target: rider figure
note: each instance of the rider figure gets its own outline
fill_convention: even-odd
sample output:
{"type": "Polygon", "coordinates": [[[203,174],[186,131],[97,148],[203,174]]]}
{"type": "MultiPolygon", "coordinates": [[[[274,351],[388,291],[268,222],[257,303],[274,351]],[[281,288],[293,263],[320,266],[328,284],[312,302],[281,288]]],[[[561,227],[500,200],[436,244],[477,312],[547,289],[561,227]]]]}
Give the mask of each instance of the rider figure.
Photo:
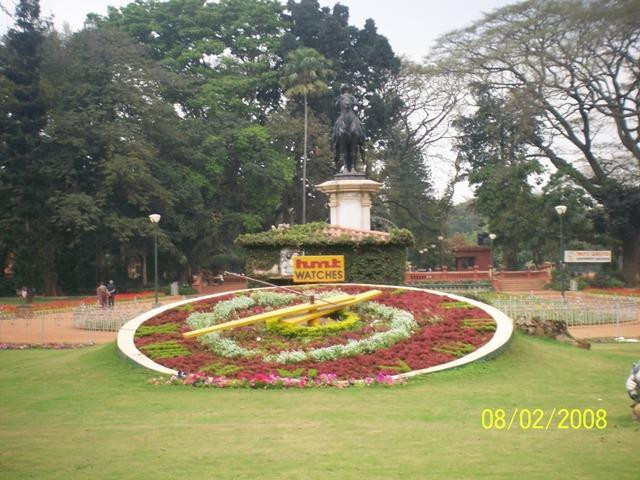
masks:
{"type": "Polygon", "coordinates": [[[335,105],[336,109],[340,111],[340,116],[345,116],[350,114],[354,116],[357,122],[360,123],[355,115],[354,111],[354,107],[362,108],[362,106],[357,100],[354,95],[351,94],[347,85],[343,83],[340,88],[340,94],[336,100],[335,105]]]}

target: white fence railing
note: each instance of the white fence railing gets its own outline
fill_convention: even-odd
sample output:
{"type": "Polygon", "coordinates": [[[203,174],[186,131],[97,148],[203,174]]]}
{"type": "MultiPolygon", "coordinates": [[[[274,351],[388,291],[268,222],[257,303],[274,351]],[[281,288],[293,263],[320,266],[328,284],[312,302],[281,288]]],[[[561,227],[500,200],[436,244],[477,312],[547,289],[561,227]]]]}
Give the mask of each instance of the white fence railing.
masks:
{"type": "Polygon", "coordinates": [[[115,333],[124,323],[150,308],[152,304],[133,301],[120,304],[110,308],[102,308],[98,306],[86,306],[76,307],[71,312],[67,309],[55,310],[41,310],[31,311],[25,316],[23,311],[20,316],[13,312],[0,312],[0,343],[83,343],[95,341],[108,341],[112,336],[115,340],[115,333]]]}
{"type": "Polygon", "coordinates": [[[125,304],[109,308],[102,308],[98,306],[84,306],[78,307],[73,310],[73,327],[80,329],[103,331],[116,331],[129,320],[144,312],[148,308],[136,302],[131,304],[125,304]]]}
{"type": "Polygon", "coordinates": [[[535,297],[514,297],[512,298],[503,298],[492,300],[494,306],[514,319],[523,317],[528,318],[538,317],[542,319],[559,320],[565,321],[569,326],[617,324],[639,320],[639,304],[635,301],[625,297],[599,298],[574,298],[570,300],[554,299],[547,299],[535,297]]]}

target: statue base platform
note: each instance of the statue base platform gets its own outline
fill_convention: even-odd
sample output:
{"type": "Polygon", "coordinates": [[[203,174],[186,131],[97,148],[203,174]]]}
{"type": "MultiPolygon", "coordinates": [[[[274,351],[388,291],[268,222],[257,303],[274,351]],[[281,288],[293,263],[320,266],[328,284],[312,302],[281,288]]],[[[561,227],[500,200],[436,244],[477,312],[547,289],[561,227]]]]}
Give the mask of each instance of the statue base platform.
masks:
{"type": "Polygon", "coordinates": [[[371,231],[370,213],[371,205],[371,195],[378,193],[383,184],[365,178],[364,174],[355,172],[345,172],[335,175],[333,180],[315,186],[329,197],[330,215],[330,224],[342,227],[371,231]]]}
{"type": "Polygon", "coordinates": [[[357,179],[361,180],[366,179],[365,174],[366,173],[355,171],[357,170],[352,170],[351,172],[345,171],[340,172],[335,175],[334,176],[334,180],[349,179],[357,179]]]}

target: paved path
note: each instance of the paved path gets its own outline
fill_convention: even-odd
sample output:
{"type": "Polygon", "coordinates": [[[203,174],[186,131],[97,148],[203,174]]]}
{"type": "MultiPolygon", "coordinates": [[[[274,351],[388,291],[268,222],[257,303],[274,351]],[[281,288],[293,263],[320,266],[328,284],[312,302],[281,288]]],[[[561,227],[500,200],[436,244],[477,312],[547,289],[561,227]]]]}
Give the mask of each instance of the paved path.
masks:
{"type": "Polygon", "coordinates": [[[570,333],[577,338],[608,338],[619,337],[621,336],[627,338],[640,338],[640,321],[631,322],[623,323],[618,326],[613,324],[592,326],[582,326],[569,328],[570,333]]]}
{"type": "MultiPolygon", "coordinates": [[[[82,329],[73,327],[73,311],[60,313],[46,314],[35,314],[33,318],[26,319],[22,318],[0,319],[0,343],[27,343],[32,344],[55,343],[106,343],[115,341],[118,332],[112,331],[99,331],[82,329]]],[[[229,282],[215,287],[209,287],[208,294],[229,291],[246,288],[246,283],[229,282]]],[[[141,311],[152,309],[153,299],[139,301],[141,311]]],[[[184,297],[160,297],[160,304],[166,304],[178,300],[184,297]]]]}
{"type": "MultiPolygon", "coordinates": [[[[587,326],[578,326],[569,328],[570,333],[577,338],[612,338],[621,336],[627,338],[640,338],[640,297],[624,297],[625,301],[635,301],[639,305],[638,316],[638,320],[634,322],[626,322],[619,325],[610,324],[587,326]]],[[[566,301],[584,304],[595,304],[600,303],[604,300],[612,301],[615,297],[607,295],[566,291],[565,296],[566,301]]],[[[514,294],[523,295],[530,295],[536,297],[548,299],[561,299],[561,293],[551,290],[542,290],[527,293],[519,292],[513,292],[514,294]]]]}
{"type": "MultiPolygon", "coordinates": [[[[72,311],[49,315],[39,315],[31,319],[0,320],[0,343],[107,343],[115,340],[118,332],[108,332],[85,330],[73,327],[72,320],[72,311]]],[[[628,338],[640,338],[640,312],[638,321],[625,323],[618,326],[614,324],[606,325],[571,327],[570,332],[577,338],[609,338],[621,336],[628,338]]],[[[566,292],[567,301],[597,302],[603,297],[583,294],[579,292],[566,292]]],[[[234,282],[209,288],[208,293],[213,293],[230,291],[247,287],[243,284],[239,284],[234,282]]],[[[546,298],[559,298],[559,293],[546,290],[538,292],[532,292],[534,296],[538,296],[546,298]]],[[[181,297],[163,297],[160,303],[167,303],[178,299],[181,297]]],[[[153,303],[150,299],[147,303],[143,303],[143,308],[150,309],[153,303]]],[[[640,299],[635,299],[639,302],[640,307],[640,299]]]]}

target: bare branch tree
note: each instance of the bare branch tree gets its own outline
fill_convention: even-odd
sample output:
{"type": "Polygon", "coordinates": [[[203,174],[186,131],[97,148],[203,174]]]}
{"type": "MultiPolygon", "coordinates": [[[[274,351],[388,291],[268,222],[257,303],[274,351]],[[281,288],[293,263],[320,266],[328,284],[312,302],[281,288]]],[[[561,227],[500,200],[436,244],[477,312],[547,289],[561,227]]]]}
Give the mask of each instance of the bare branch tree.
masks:
{"type": "Polygon", "coordinates": [[[451,33],[442,38],[434,56],[442,71],[484,83],[493,89],[519,93],[523,105],[538,109],[544,114],[540,132],[531,142],[560,172],[571,178],[606,208],[614,231],[623,243],[624,273],[628,281],[639,281],[640,245],[640,79],[640,3],[633,0],[532,0],[500,9],[469,28],[451,33]]]}

